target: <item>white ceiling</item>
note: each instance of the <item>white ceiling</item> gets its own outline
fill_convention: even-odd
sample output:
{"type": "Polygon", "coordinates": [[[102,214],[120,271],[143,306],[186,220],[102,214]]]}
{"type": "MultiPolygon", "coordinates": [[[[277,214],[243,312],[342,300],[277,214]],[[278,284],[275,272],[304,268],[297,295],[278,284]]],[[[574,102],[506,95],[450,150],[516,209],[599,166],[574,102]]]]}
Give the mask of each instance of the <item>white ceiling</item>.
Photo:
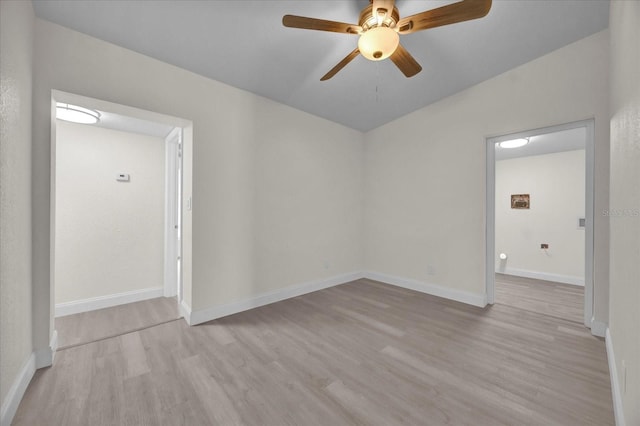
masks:
{"type": "Polygon", "coordinates": [[[532,136],[529,139],[529,143],[523,147],[515,148],[501,148],[496,144],[495,152],[497,161],[515,158],[533,156],[561,152],[586,149],[586,127],[580,127],[572,129],[532,136]]]}
{"type": "MultiPolygon", "coordinates": [[[[119,114],[96,109],[93,110],[99,113],[99,119],[97,123],[93,124],[80,124],[78,125],[98,127],[130,133],[141,134],[160,138],[164,139],[175,127],[169,125],[119,114]]],[[[74,105],[92,109],[91,107],[80,103],[74,105]]]]}
{"type": "MultiPolygon", "coordinates": [[[[401,36],[401,42],[424,68],[422,72],[408,80],[389,60],[373,63],[359,56],[331,80],[319,82],[323,75],[357,46],[357,36],[282,27],[281,19],[285,13],[353,23],[357,23],[360,10],[368,4],[367,0],[243,1],[174,1],[34,0],[36,16],[257,94],[362,131],[367,131],[568,44],[607,28],[609,2],[604,0],[495,0],[488,17],[401,36]]],[[[402,17],[447,4],[452,1],[397,0],[396,4],[402,17]]]]}
{"type": "Polygon", "coordinates": [[[162,138],[164,139],[175,127],[169,125],[141,119],[105,111],[99,110],[100,116],[100,121],[92,126],[106,128],[131,133],[145,134],[146,135],[162,138]]]}

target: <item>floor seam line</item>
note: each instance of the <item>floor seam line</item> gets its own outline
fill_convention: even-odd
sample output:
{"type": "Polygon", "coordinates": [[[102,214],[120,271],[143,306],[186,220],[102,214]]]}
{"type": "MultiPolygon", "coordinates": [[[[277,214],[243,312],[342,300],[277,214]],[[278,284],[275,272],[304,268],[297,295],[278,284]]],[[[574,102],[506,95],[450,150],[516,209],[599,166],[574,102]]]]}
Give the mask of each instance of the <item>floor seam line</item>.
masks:
{"type": "Polygon", "coordinates": [[[532,313],[551,318],[564,321],[570,322],[570,323],[583,325],[586,329],[587,327],[582,323],[584,322],[569,319],[558,316],[553,315],[540,312],[511,305],[499,302],[495,302],[495,304],[497,304],[526,312],[532,313]]]}
{"type": "Polygon", "coordinates": [[[107,336],[87,342],[80,343],[63,346],[57,348],[56,352],[64,351],[65,350],[79,347],[111,339],[125,335],[134,333],[148,329],[166,324],[177,321],[183,318],[180,317],[178,318],[168,320],[158,323],[143,327],[136,328],[136,329],[120,333],[107,336]]]}

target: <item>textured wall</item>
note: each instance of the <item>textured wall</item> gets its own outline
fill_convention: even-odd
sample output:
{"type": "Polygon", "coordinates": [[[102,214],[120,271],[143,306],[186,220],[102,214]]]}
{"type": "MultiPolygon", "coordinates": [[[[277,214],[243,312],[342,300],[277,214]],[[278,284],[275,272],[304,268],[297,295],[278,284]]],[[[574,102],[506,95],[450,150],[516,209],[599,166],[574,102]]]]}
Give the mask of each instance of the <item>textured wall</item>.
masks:
{"type": "Polygon", "coordinates": [[[610,330],[627,426],[640,425],[640,216],[640,2],[630,1],[612,1],[610,16],[611,46],[611,184],[610,207],[606,213],[610,216],[611,247],[610,304],[610,330]],[[626,381],[623,375],[626,367],[626,381]]]}
{"type": "Polygon", "coordinates": [[[553,275],[563,282],[577,283],[585,278],[585,229],[578,228],[578,218],[585,218],[585,150],[563,152],[497,161],[495,167],[496,196],[495,225],[496,259],[500,252],[508,253],[507,261],[498,261],[496,271],[517,275],[522,271],[553,275]],[[530,209],[511,209],[511,194],[530,193],[531,200],[530,209]],[[549,249],[545,251],[540,249],[540,243],[550,244],[549,249]]]}
{"type": "Polygon", "coordinates": [[[31,264],[31,130],[33,31],[34,17],[31,2],[13,1],[1,1],[0,6],[0,218],[0,400],[4,406],[7,394],[32,352],[32,299],[31,264]]]}
{"type": "Polygon", "coordinates": [[[359,132],[116,46],[41,20],[36,20],[36,59],[34,93],[34,191],[36,200],[34,220],[34,273],[37,343],[43,346],[50,332],[41,325],[48,323],[52,308],[49,290],[50,102],[52,88],[186,119],[193,121],[193,191],[193,195],[192,308],[197,310],[244,299],[272,290],[361,270],[362,166],[363,135],[359,132]]]}
{"type": "MultiPolygon", "coordinates": [[[[608,32],[604,31],[583,39],[392,122],[366,134],[365,155],[365,267],[380,273],[408,278],[478,295],[485,294],[485,214],[486,138],[591,118],[595,118],[595,207],[600,211],[608,206],[609,157],[608,70],[608,32]]],[[[597,320],[606,322],[608,317],[608,219],[598,214],[595,219],[595,255],[594,312],[597,320]]]]}
{"type": "Polygon", "coordinates": [[[107,129],[56,120],[56,171],[55,300],[56,304],[145,289],[163,287],[164,273],[164,202],[165,144],[162,138],[107,129]],[[116,182],[116,173],[129,173],[131,181],[127,182],[116,182]]]}

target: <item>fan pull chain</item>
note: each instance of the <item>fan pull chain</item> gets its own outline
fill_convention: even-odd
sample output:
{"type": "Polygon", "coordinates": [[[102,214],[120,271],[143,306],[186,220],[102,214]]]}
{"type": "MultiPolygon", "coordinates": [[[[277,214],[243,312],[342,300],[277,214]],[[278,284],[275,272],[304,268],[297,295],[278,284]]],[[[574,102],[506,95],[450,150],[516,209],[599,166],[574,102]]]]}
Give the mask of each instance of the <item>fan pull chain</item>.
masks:
{"type": "Polygon", "coordinates": [[[375,102],[378,103],[379,101],[379,96],[378,89],[380,81],[379,64],[380,63],[376,63],[376,79],[375,98],[375,102]]]}

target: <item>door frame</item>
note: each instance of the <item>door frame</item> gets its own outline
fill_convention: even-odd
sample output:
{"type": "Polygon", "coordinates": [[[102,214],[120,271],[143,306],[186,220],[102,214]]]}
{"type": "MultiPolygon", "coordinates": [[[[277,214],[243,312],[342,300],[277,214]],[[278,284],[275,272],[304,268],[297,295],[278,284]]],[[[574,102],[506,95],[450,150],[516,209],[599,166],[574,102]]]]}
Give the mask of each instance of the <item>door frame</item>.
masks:
{"type": "Polygon", "coordinates": [[[524,138],[578,128],[585,128],[586,132],[585,151],[585,246],[585,274],[584,297],[584,325],[590,329],[594,320],[593,316],[594,296],[594,201],[595,145],[594,118],[547,127],[530,130],[493,137],[486,138],[486,248],[485,278],[487,301],[490,305],[495,303],[495,267],[496,263],[495,234],[495,145],[500,142],[513,139],[524,138]]]}
{"type": "MultiPolygon", "coordinates": [[[[57,341],[57,333],[55,329],[55,272],[54,274],[56,236],[55,232],[56,186],[56,102],[63,102],[82,106],[92,109],[124,115],[133,118],[165,124],[181,130],[182,159],[180,165],[180,197],[179,204],[180,208],[181,254],[180,280],[177,284],[179,297],[178,305],[181,316],[189,323],[192,288],[192,230],[193,150],[193,122],[190,120],[116,103],[53,89],[51,93],[50,116],[50,139],[51,143],[50,160],[50,207],[49,216],[50,230],[49,253],[50,270],[49,275],[49,301],[50,311],[40,320],[47,323],[51,342],[57,341]],[[182,199],[187,200],[186,206],[182,203],[182,199]]],[[[51,345],[53,358],[58,343],[51,345]]],[[[40,323],[35,326],[46,328],[44,324],[40,323]]]]}
{"type": "Polygon", "coordinates": [[[164,250],[164,297],[177,297],[179,304],[182,300],[182,286],[180,268],[181,253],[182,249],[181,244],[182,217],[181,213],[182,205],[181,195],[182,189],[182,146],[183,128],[176,127],[165,137],[165,213],[164,250]]]}

